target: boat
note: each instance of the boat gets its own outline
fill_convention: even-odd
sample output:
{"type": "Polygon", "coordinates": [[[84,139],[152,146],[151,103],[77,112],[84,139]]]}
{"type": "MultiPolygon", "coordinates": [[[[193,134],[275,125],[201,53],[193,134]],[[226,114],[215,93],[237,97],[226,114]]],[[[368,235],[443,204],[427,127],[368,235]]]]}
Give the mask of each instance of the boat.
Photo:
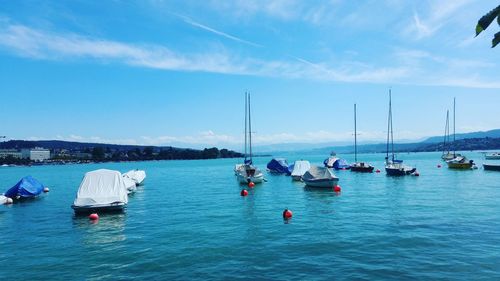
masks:
{"type": "Polygon", "coordinates": [[[330,168],[332,168],[336,170],[345,170],[350,169],[350,166],[345,159],[339,158],[334,155],[333,155],[326,159],[325,159],[323,163],[325,167],[330,168]]]}
{"type": "Polygon", "coordinates": [[[27,199],[34,198],[38,196],[42,193],[44,189],[44,185],[40,182],[31,176],[25,176],[18,182],[12,187],[4,193],[4,197],[5,196],[14,200],[22,200],[27,199]]]}
{"type": "Polygon", "coordinates": [[[455,158],[456,156],[460,156],[460,155],[455,153],[451,153],[450,148],[450,142],[449,123],[449,110],[447,110],[446,121],[445,127],[445,131],[443,143],[443,150],[442,154],[441,159],[446,161],[455,158]]]}
{"type": "Polygon", "coordinates": [[[454,97],[453,110],[453,146],[454,150],[453,151],[453,156],[455,156],[451,159],[446,161],[448,168],[453,169],[473,169],[477,168],[475,165],[473,160],[469,160],[463,155],[456,154],[455,148],[456,134],[455,127],[455,123],[456,117],[455,119],[456,105],[456,100],[454,97]]]}
{"type": "Polygon", "coordinates": [[[241,184],[258,183],[262,183],[264,180],[264,175],[257,167],[253,165],[252,150],[251,111],[250,100],[250,93],[245,92],[245,139],[244,143],[245,147],[244,159],[244,163],[236,166],[235,171],[237,179],[241,184]]]}
{"type": "Polygon", "coordinates": [[[350,170],[354,172],[362,172],[369,173],[373,172],[374,168],[374,167],[367,163],[363,162],[358,162],[357,157],[357,135],[356,108],[356,104],[354,104],[354,137],[355,159],[355,163],[351,164],[350,166],[350,170]]]}
{"type": "Polygon", "coordinates": [[[132,180],[136,183],[137,186],[144,185],[144,181],[146,177],[146,174],[144,170],[140,170],[136,169],[135,170],[131,170],[123,174],[123,176],[128,178],[132,180]]]}
{"type": "Polygon", "coordinates": [[[483,164],[483,168],[484,170],[495,171],[500,171],[500,164],[483,164]]]}
{"type": "Polygon", "coordinates": [[[273,158],[267,165],[267,170],[272,173],[281,174],[285,174],[289,173],[288,168],[289,165],[288,164],[287,160],[283,158],[273,158]]]}
{"type": "Polygon", "coordinates": [[[306,185],[310,187],[327,188],[332,188],[338,184],[339,178],[335,176],[331,170],[327,167],[311,166],[311,168],[302,176],[302,180],[306,185]]]}
{"type": "Polygon", "coordinates": [[[492,152],[494,153],[489,153],[485,154],[485,159],[490,160],[500,160],[500,152],[492,152]]]}
{"type": "Polygon", "coordinates": [[[399,176],[410,175],[416,173],[416,168],[411,167],[403,164],[403,160],[399,160],[395,158],[394,147],[393,135],[392,116],[392,108],[391,91],[389,91],[389,104],[388,123],[387,138],[386,151],[386,155],[385,159],[386,163],[385,166],[386,174],[389,176],[399,176]],[[391,156],[389,159],[389,142],[391,145],[391,156]]]}
{"type": "Polygon", "coordinates": [[[76,214],[81,214],[99,212],[122,212],[125,208],[128,202],[127,188],[122,174],[118,171],[104,169],[100,169],[86,173],[79,187],[76,197],[72,206],[76,214]]]}
{"type": "Polygon", "coordinates": [[[295,161],[293,165],[293,169],[291,172],[291,174],[292,180],[297,181],[298,181],[302,180],[302,176],[311,168],[311,166],[309,161],[299,160],[300,161],[295,161]]]}
{"type": "Polygon", "coordinates": [[[130,194],[136,191],[137,189],[137,185],[135,181],[128,177],[122,174],[124,182],[127,190],[127,194],[130,194]]]}

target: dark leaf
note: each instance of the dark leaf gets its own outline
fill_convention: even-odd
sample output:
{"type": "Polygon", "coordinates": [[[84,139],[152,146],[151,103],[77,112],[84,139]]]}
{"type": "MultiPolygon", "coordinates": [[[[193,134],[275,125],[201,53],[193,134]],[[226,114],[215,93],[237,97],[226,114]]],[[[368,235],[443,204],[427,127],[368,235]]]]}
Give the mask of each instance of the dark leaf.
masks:
{"type": "Polygon", "coordinates": [[[494,36],[493,40],[492,41],[492,48],[494,48],[500,41],[500,32],[497,32],[494,36]]]}
{"type": "Polygon", "coordinates": [[[482,17],[481,18],[478,22],[477,26],[476,27],[476,36],[481,32],[487,28],[491,23],[494,19],[500,15],[500,4],[499,6],[492,10],[482,17]]]}

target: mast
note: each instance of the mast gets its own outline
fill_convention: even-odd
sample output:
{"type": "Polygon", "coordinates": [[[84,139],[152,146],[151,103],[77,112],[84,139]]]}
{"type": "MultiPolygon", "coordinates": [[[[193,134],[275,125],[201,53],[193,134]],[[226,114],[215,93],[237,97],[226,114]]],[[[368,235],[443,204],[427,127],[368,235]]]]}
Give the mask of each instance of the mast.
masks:
{"type": "Polygon", "coordinates": [[[455,133],[456,135],[455,126],[455,122],[456,118],[455,117],[456,103],[456,99],[454,96],[453,113],[453,156],[456,157],[456,145],[455,140],[456,142],[456,138],[455,133]]]}
{"type": "Polygon", "coordinates": [[[250,159],[250,163],[253,164],[252,153],[252,137],[251,120],[251,108],[250,97],[250,93],[248,93],[248,114],[249,132],[249,147],[250,159]]]}
{"type": "Polygon", "coordinates": [[[355,163],[357,163],[357,134],[356,117],[356,104],[354,104],[354,127],[355,133],[354,131],[355,145],[355,163]]]}
{"type": "Polygon", "coordinates": [[[248,124],[247,117],[247,106],[248,108],[247,101],[247,97],[248,93],[246,91],[245,94],[245,129],[244,136],[245,134],[244,149],[245,153],[244,154],[244,163],[246,163],[247,157],[247,122],[248,124]]]}
{"type": "Polygon", "coordinates": [[[392,110],[391,93],[391,89],[390,91],[390,101],[389,106],[390,124],[391,142],[392,158],[392,162],[394,162],[394,149],[393,132],[392,115],[392,110]]]}
{"type": "Polygon", "coordinates": [[[391,89],[389,92],[389,105],[388,122],[387,136],[386,149],[386,163],[388,163],[389,159],[388,157],[389,153],[389,136],[390,132],[391,114],[391,89]]]}

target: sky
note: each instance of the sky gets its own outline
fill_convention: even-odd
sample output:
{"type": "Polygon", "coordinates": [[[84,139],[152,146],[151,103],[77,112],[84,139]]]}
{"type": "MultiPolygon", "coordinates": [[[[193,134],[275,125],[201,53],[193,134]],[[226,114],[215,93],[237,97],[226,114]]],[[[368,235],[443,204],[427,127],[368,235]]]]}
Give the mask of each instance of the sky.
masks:
{"type": "Polygon", "coordinates": [[[457,99],[456,130],[460,133],[500,128],[500,47],[491,49],[491,40],[499,28],[494,24],[475,38],[475,26],[479,18],[498,5],[498,1],[457,0],[453,1],[347,1],[249,0],[219,1],[163,1],[159,0],[129,1],[0,1],[0,134],[10,139],[49,139],[126,144],[169,145],[198,148],[215,146],[237,148],[243,143],[244,121],[244,92],[251,92],[253,139],[256,145],[288,143],[332,143],[350,141],[353,137],[353,104],[357,103],[359,143],[385,140],[387,128],[388,92],[392,90],[394,140],[416,140],[444,133],[446,110],[453,108],[453,97],[457,99]]]}

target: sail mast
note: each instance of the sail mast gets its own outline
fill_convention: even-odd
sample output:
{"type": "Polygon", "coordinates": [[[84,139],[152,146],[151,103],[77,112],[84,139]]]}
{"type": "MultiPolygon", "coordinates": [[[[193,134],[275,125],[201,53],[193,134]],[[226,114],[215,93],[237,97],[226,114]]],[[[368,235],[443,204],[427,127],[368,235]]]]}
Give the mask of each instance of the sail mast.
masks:
{"type": "Polygon", "coordinates": [[[445,153],[446,149],[448,149],[447,152],[449,155],[449,110],[447,110],[446,121],[445,127],[445,131],[443,143],[443,156],[445,153]]]}
{"type": "Polygon", "coordinates": [[[247,117],[247,106],[248,108],[247,101],[247,92],[245,92],[245,128],[244,137],[245,135],[244,146],[244,163],[246,163],[247,157],[247,122],[248,124],[247,117]]]}
{"type": "Polygon", "coordinates": [[[253,163],[252,154],[252,137],[251,120],[251,108],[250,97],[250,93],[248,93],[248,114],[249,132],[249,148],[250,158],[250,162],[253,163]]]}
{"type": "Polygon", "coordinates": [[[354,104],[354,127],[355,133],[354,131],[355,145],[355,163],[357,163],[357,134],[356,117],[356,104],[354,104]]]}
{"type": "Polygon", "coordinates": [[[390,117],[390,125],[391,143],[392,161],[393,163],[395,158],[394,155],[394,149],[393,132],[392,114],[392,106],[391,89],[390,91],[390,101],[389,105],[390,105],[389,113],[390,117]]]}
{"type": "Polygon", "coordinates": [[[454,97],[453,114],[453,146],[453,156],[456,157],[456,142],[455,144],[456,138],[455,134],[456,134],[455,128],[455,124],[456,116],[455,118],[456,102],[456,98],[454,97]]]}

